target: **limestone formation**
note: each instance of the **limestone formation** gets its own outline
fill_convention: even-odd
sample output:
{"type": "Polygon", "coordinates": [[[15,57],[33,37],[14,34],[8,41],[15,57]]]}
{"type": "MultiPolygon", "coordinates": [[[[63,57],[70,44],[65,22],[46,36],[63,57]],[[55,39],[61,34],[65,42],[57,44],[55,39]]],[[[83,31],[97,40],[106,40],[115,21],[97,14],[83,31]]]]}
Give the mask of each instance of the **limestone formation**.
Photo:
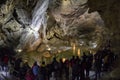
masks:
{"type": "MultiPolygon", "coordinates": [[[[37,3],[38,3],[37,0],[7,0],[3,2],[1,2],[0,10],[1,9],[0,15],[1,19],[0,21],[1,27],[1,31],[4,37],[4,39],[1,35],[1,45],[12,46],[14,46],[14,48],[23,48],[23,49],[28,51],[32,50],[36,50],[38,46],[42,44],[42,43],[49,44],[54,43],[54,41],[60,40],[60,42],[64,43],[64,39],[67,43],[68,40],[68,42],[77,40],[78,44],[84,41],[84,45],[87,47],[92,47],[92,44],[95,43],[100,45],[103,43],[99,42],[104,39],[104,37],[102,37],[106,35],[103,25],[104,27],[104,23],[97,12],[89,14],[88,12],[89,8],[84,5],[85,4],[87,0],[76,0],[78,1],[72,0],[50,0],[49,3],[48,8],[46,11],[45,16],[42,14],[44,16],[42,20],[42,16],[33,18],[33,15],[35,16],[36,10],[37,12],[38,7],[36,7],[37,3]],[[41,23],[40,21],[38,22],[36,21],[36,23],[42,24],[40,28],[39,26],[37,32],[35,26],[31,27],[32,22],[35,21],[35,19],[40,19],[41,17],[41,23]],[[35,37],[38,36],[40,37],[36,40],[35,37]],[[47,22],[47,23],[44,22],[46,18],[47,22]],[[38,44],[36,46],[36,42],[40,44],[38,44]],[[101,35],[99,36],[94,36],[96,35],[101,35]],[[45,25],[47,25],[46,27],[45,29],[45,25]],[[26,37],[29,36],[29,38],[26,37]],[[36,48],[34,47],[35,45],[36,47],[36,48]]],[[[48,6],[44,6],[44,0],[43,1],[41,0],[40,2],[42,10],[48,6]],[[43,3],[43,8],[42,6],[43,3]]],[[[38,12],[39,14],[41,13],[39,12],[38,12]]]]}

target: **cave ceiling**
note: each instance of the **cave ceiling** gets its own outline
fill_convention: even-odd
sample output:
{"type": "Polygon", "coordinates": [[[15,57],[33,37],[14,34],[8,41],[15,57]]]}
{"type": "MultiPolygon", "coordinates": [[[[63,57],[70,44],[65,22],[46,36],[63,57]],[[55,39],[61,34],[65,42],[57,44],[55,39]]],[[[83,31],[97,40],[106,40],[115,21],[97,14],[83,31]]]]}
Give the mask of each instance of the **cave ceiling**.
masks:
{"type": "Polygon", "coordinates": [[[78,46],[83,46],[89,48],[95,48],[102,44],[101,40],[106,40],[107,34],[106,30],[108,30],[104,27],[104,23],[100,16],[98,12],[87,13],[89,12],[89,8],[86,4],[87,0],[38,0],[3,0],[1,1],[0,2],[0,46],[7,46],[12,47],[15,49],[23,49],[29,51],[36,50],[41,51],[47,48],[49,46],[48,45],[55,49],[58,48],[66,46],[70,46],[70,43],[74,43],[78,46]]]}

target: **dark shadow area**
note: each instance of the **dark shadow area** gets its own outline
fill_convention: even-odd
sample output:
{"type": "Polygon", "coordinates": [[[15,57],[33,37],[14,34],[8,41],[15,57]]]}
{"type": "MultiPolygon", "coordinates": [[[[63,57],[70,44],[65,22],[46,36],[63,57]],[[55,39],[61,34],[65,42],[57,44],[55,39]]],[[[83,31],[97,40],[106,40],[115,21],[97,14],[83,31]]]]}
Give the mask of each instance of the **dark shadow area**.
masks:
{"type": "Polygon", "coordinates": [[[5,0],[0,0],[0,5],[5,3],[7,1],[5,0]]]}
{"type": "Polygon", "coordinates": [[[6,55],[8,55],[8,57],[13,57],[16,53],[13,48],[9,47],[0,47],[0,58],[1,58],[6,55]]]}

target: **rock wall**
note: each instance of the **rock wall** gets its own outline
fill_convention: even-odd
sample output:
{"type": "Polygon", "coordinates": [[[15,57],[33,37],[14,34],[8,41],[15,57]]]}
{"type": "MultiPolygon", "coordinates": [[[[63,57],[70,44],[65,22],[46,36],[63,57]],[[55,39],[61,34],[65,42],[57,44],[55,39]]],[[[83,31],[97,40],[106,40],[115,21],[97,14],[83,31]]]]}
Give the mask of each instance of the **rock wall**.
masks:
{"type": "Polygon", "coordinates": [[[90,8],[89,12],[91,12],[98,11],[104,21],[106,29],[107,27],[109,31],[108,34],[109,32],[109,38],[111,42],[111,46],[113,50],[117,53],[119,53],[120,51],[120,41],[119,43],[120,39],[120,30],[119,32],[120,28],[120,1],[118,0],[88,0],[88,7],[90,8]]]}
{"type": "MultiPolygon", "coordinates": [[[[74,39],[78,40],[78,45],[82,42],[84,46],[93,46],[92,42],[93,43],[100,42],[100,40],[103,40],[104,33],[103,25],[103,23],[98,13],[94,13],[88,14],[88,8],[87,10],[86,6],[80,6],[83,4],[88,0],[50,0],[49,7],[47,11],[47,15],[46,15],[48,19],[47,24],[46,35],[48,42],[48,44],[56,43],[59,45],[58,43],[60,39],[60,42],[68,41],[68,42],[72,40],[70,39],[76,40],[74,39]]],[[[27,37],[24,34],[28,32],[29,33],[31,29],[29,27],[30,23],[31,25],[32,17],[33,17],[32,14],[34,10],[36,4],[38,0],[5,0],[2,2],[0,2],[0,19],[0,45],[11,46],[13,46],[15,49],[20,43],[20,46],[26,50],[29,49],[29,51],[31,50],[35,50],[37,46],[38,48],[42,42],[44,44],[43,33],[41,33],[43,29],[40,29],[39,32],[40,39],[36,40],[34,45],[32,47],[31,44],[34,40],[34,32],[32,30],[33,34],[33,35],[29,36],[31,40],[21,40],[21,38],[24,39],[27,37]],[[24,41],[27,41],[25,45],[24,42],[24,41]]]]}
{"type": "MultiPolygon", "coordinates": [[[[108,30],[110,42],[112,50],[116,53],[118,53],[119,56],[120,54],[120,30],[119,32],[120,28],[120,0],[88,0],[88,7],[90,7],[90,11],[88,12],[91,12],[98,11],[104,21],[106,29],[107,27],[109,31],[108,30]]],[[[102,80],[119,80],[120,78],[119,73],[120,75],[120,62],[119,64],[120,60],[118,55],[118,58],[115,64],[113,65],[116,66],[113,70],[113,71],[108,74],[107,77],[106,77],[102,80]]]]}
{"type": "Polygon", "coordinates": [[[11,47],[12,46],[13,48],[17,48],[16,47],[20,42],[21,35],[23,35],[25,30],[27,30],[28,26],[31,22],[32,11],[34,7],[36,4],[37,0],[4,0],[0,1],[0,46],[7,46],[11,47]]]}

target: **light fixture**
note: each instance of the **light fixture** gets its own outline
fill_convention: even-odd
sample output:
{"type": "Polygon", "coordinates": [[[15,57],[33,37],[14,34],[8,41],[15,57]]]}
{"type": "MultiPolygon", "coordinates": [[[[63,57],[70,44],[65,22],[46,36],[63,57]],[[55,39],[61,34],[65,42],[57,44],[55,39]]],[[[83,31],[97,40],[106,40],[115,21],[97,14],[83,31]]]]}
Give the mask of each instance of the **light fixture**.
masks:
{"type": "Polygon", "coordinates": [[[66,60],[66,58],[62,58],[62,62],[65,62],[66,60]]]}
{"type": "Polygon", "coordinates": [[[20,53],[21,51],[22,53],[22,49],[16,49],[16,52],[20,53]]]}
{"type": "Polygon", "coordinates": [[[78,53],[77,53],[80,58],[80,48],[78,48],[78,53]]]}
{"type": "Polygon", "coordinates": [[[52,48],[48,47],[47,50],[50,51],[51,49],[52,48]]]}

